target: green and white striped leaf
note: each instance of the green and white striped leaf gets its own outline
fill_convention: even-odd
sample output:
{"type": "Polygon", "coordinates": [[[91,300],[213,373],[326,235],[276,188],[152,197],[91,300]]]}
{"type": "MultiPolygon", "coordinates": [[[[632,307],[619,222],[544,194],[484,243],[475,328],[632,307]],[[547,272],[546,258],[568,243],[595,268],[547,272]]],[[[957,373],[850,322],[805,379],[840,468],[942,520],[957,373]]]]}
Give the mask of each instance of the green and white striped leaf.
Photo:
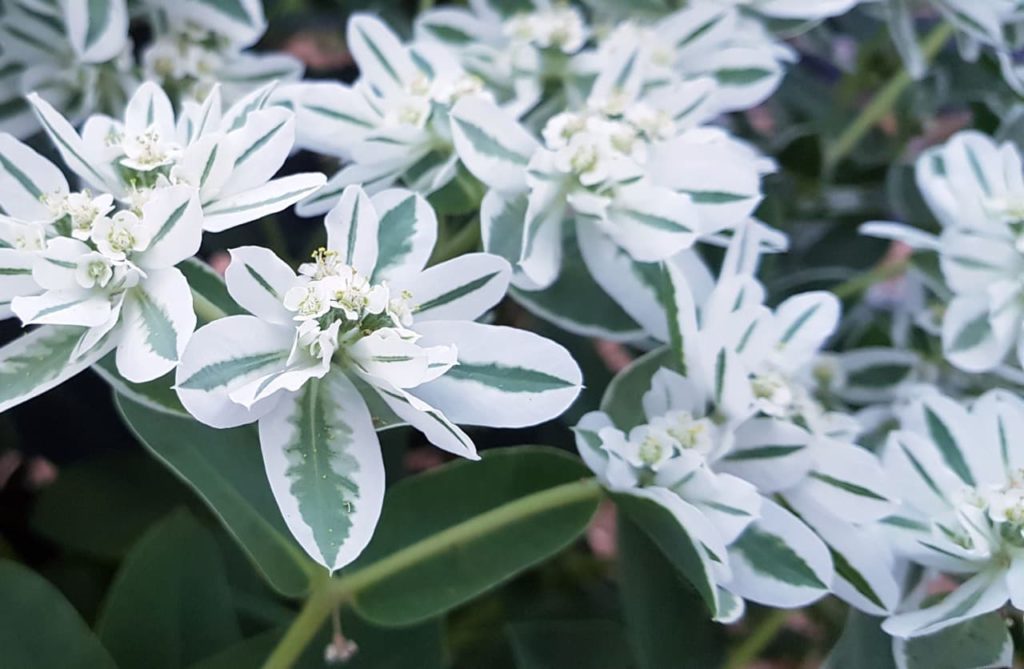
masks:
{"type": "Polygon", "coordinates": [[[49,209],[42,199],[44,195],[53,195],[60,197],[68,192],[68,183],[60,169],[31,148],[9,135],[0,132],[0,192],[3,192],[3,210],[9,215],[24,221],[45,221],[52,217],[49,209]]]}
{"type": "Polygon", "coordinates": [[[140,383],[153,380],[171,371],[177,364],[179,357],[195,328],[197,321],[187,280],[179,270],[173,268],[150,271],[147,279],[126,294],[122,315],[121,335],[116,359],[119,372],[129,381],[140,383]]]}
{"type": "Polygon", "coordinates": [[[511,272],[509,264],[500,257],[485,253],[469,253],[431,267],[408,280],[395,282],[395,287],[410,292],[417,322],[440,320],[475,320],[499,303],[506,293],[511,272]]]}
{"type": "Polygon", "coordinates": [[[204,208],[204,230],[211,232],[220,232],[283,210],[320,189],[326,181],[324,175],[317,173],[304,173],[287,176],[272,180],[255,188],[222,198],[204,208]]]}
{"type": "Polygon", "coordinates": [[[521,427],[540,423],[560,416],[577,397],[582,387],[582,373],[570,354],[559,344],[530,332],[514,328],[459,321],[431,321],[417,325],[421,346],[454,345],[458,352],[458,364],[439,378],[415,389],[414,394],[436,407],[455,423],[501,427],[521,427]]]}
{"type": "Polygon", "coordinates": [[[426,266],[437,240],[437,217],[432,207],[421,195],[402,189],[389,189],[375,194],[370,200],[380,219],[378,231],[378,255],[372,278],[373,283],[384,281],[397,281],[416,275],[426,266]]]}
{"type": "Polygon", "coordinates": [[[361,77],[385,95],[403,92],[405,88],[420,72],[412,60],[406,48],[386,24],[372,15],[357,12],[351,16],[348,22],[346,37],[346,42],[359,68],[361,77]]]}
{"type": "Polygon", "coordinates": [[[920,361],[919,356],[913,351],[876,347],[867,347],[837,354],[837,359],[843,371],[843,379],[838,383],[833,385],[833,391],[845,401],[860,405],[866,405],[891,398],[901,384],[912,379],[920,361]]]}
{"type": "Polygon", "coordinates": [[[0,318],[8,316],[12,313],[10,309],[10,304],[15,297],[34,294],[40,290],[32,275],[32,269],[35,259],[35,255],[29,252],[8,248],[0,248],[0,318]]]}
{"type": "Polygon", "coordinates": [[[345,155],[358,138],[377,127],[380,122],[380,115],[367,101],[363,95],[351,87],[337,82],[307,81],[283,87],[281,93],[292,101],[296,117],[296,136],[298,145],[332,155],[345,155]]]}
{"type": "Polygon", "coordinates": [[[494,189],[512,193],[526,189],[526,169],[532,155],[540,148],[538,142],[508,114],[492,103],[476,95],[462,98],[455,106],[450,113],[452,135],[458,155],[469,171],[481,181],[494,189]]]}
{"type": "Polygon", "coordinates": [[[754,484],[763,492],[774,492],[790,488],[803,480],[814,464],[807,447],[811,437],[805,430],[789,422],[770,418],[754,418],[746,421],[735,430],[735,446],[719,461],[721,470],[735,475],[754,484]]]}
{"type": "Polygon", "coordinates": [[[295,116],[290,110],[275,105],[249,113],[242,127],[229,133],[225,139],[230,153],[236,158],[230,175],[220,191],[223,196],[229,196],[253,189],[264,184],[277,174],[295,144],[295,116]]]}
{"type": "Polygon", "coordinates": [[[87,146],[69,122],[52,106],[36,93],[32,93],[27,96],[42,127],[61,155],[65,164],[89,186],[100,192],[111,192],[118,195],[123,189],[110,165],[100,163],[90,154],[87,146]]]}
{"type": "Polygon", "coordinates": [[[333,573],[358,557],[370,540],[381,512],[385,482],[382,456],[370,415],[357,390],[343,374],[335,371],[323,378],[309,381],[300,391],[285,399],[259,422],[260,440],[268,478],[279,507],[292,534],[311,557],[333,573]]]}
{"type": "Polygon", "coordinates": [[[0,412],[22,403],[56,386],[79,373],[111,350],[115,342],[107,341],[96,346],[78,359],[72,359],[72,354],[86,330],[78,327],[64,326],[41,326],[0,348],[0,412]]]}
{"type": "Polygon", "coordinates": [[[179,398],[190,414],[203,423],[213,427],[226,428],[250,423],[257,419],[267,407],[258,403],[249,410],[230,399],[229,394],[245,384],[284,369],[294,338],[294,327],[283,327],[268,323],[254,316],[238,315],[218,319],[196,331],[187,346],[175,371],[176,387],[179,398]]]}
{"type": "Polygon", "coordinates": [[[128,12],[125,0],[68,0],[64,4],[64,16],[69,42],[79,60],[84,63],[101,63],[112,59],[121,54],[128,40],[128,12]]]}
{"type": "Polygon", "coordinates": [[[199,25],[205,26],[215,33],[223,35],[242,46],[250,46],[262,36],[266,28],[262,3],[257,0],[191,0],[183,3],[183,7],[178,10],[186,16],[191,18],[199,25]]]}
{"type": "Polygon", "coordinates": [[[232,298],[248,312],[269,323],[294,326],[293,313],[287,310],[283,304],[284,295],[296,283],[296,273],[270,249],[258,246],[242,246],[230,250],[231,261],[225,273],[227,288],[232,298]]]}
{"type": "Polygon", "coordinates": [[[827,547],[807,526],[791,513],[766,497],[762,502],[761,516],[728,548],[733,577],[729,584],[729,590],[745,599],[769,606],[781,608],[792,608],[806,605],[827,594],[833,578],[833,563],[827,547]]]}
{"type": "Polygon", "coordinates": [[[1014,645],[1006,620],[999,613],[989,613],[927,636],[910,639],[893,639],[892,648],[897,669],[999,669],[1014,665],[1014,645]]]}
{"type": "Polygon", "coordinates": [[[362,187],[353,185],[345,188],[339,201],[328,213],[324,221],[327,232],[327,247],[339,254],[341,262],[351,266],[364,275],[372,275],[377,262],[379,250],[379,240],[380,220],[372,202],[362,187]]]}

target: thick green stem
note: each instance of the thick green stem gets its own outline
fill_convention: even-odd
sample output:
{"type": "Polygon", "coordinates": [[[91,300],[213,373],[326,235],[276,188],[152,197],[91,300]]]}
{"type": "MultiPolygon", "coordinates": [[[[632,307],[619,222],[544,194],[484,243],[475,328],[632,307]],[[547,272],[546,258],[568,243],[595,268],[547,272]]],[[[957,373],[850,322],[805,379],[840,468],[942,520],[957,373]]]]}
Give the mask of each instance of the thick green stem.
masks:
{"type": "Polygon", "coordinates": [[[867,272],[842,283],[832,288],[831,292],[841,299],[845,299],[859,295],[872,286],[903,274],[909,267],[909,259],[901,259],[880,265],[867,272]]]}
{"type": "MultiPolygon", "coordinates": [[[[843,158],[847,156],[879,121],[888,114],[913,80],[907,69],[903,69],[886,84],[826,151],[824,158],[824,174],[830,174],[843,158]]],[[[921,50],[925,61],[930,63],[934,59],[954,33],[953,24],[943,23],[933,29],[922,41],[921,50]]]]}
{"type": "Polygon", "coordinates": [[[228,316],[223,310],[194,289],[192,292],[193,302],[193,308],[198,318],[202,321],[207,323],[228,316]]]}
{"type": "Polygon", "coordinates": [[[787,610],[771,610],[747,638],[733,650],[723,668],[724,669],[744,669],[753,663],[770,643],[774,640],[788,619],[791,612],[787,610]]]}
{"type": "Polygon", "coordinates": [[[410,567],[439,555],[455,544],[466,543],[540,513],[578,502],[599,497],[601,493],[600,484],[592,477],[547,489],[515,500],[481,514],[413,544],[363,568],[337,579],[330,579],[315,585],[311,595],[301,611],[264,665],[264,669],[284,669],[292,666],[309,642],[316,634],[333,608],[350,601],[363,591],[410,567]]]}

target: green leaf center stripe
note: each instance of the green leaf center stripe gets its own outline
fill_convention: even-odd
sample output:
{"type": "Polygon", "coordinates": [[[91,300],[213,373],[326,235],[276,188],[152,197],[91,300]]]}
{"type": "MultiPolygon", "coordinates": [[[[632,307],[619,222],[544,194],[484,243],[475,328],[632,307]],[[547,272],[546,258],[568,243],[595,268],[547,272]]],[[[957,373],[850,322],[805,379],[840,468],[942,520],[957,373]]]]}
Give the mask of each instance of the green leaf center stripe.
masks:
{"type": "Polygon", "coordinates": [[[216,362],[200,368],[187,379],[179,384],[179,388],[201,390],[208,391],[225,386],[235,379],[284,360],[288,357],[288,351],[271,351],[269,352],[249,355],[216,362]]]}
{"type": "Polygon", "coordinates": [[[716,357],[715,374],[715,397],[716,403],[721,404],[724,391],[724,382],[727,363],[725,349],[719,351],[716,357]]]}
{"type": "MultiPolygon", "coordinates": [[[[45,326],[25,336],[34,338],[23,350],[13,354],[8,353],[7,347],[0,348],[0,402],[5,402],[22,396],[39,386],[61,376],[69,366],[71,354],[84,332],[85,328],[45,326]]],[[[20,347],[20,340],[15,340],[9,347],[20,347]]]]}
{"type": "Polygon", "coordinates": [[[905,379],[911,373],[911,366],[903,364],[888,364],[867,367],[849,373],[847,378],[848,384],[852,386],[885,387],[897,384],[905,379]]]}
{"type": "Polygon", "coordinates": [[[574,387],[571,382],[538,370],[507,366],[496,363],[480,364],[460,361],[457,365],[450,369],[444,376],[456,380],[473,382],[510,393],[537,393],[574,387]]]}
{"type": "Polygon", "coordinates": [[[473,38],[467,33],[450,26],[426,23],[422,27],[439,39],[452,44],[463,45],[473,42],[473,38]]]}
{"type": "Polygon", "coordinates": [[[790,326],[785,332],[781,339],[781,343],[785,344],[789,343],[792,339],[806,324],[811,318],[821,307],[821,303],[819,302],[803,312],[790,326]]]}
{"type": "Polygon", "coordinates": [[[902,450],[917,473],[922,479],[933,493],[940,499],[945,499],[944,495],[937,485],[908,447],[901,443],[900,445],[902,450]]]}
{"type": "Polygon", "coordinates": [[[68,269],[76,269],[77,265],[73,262],[59,259],[49,256],[44,256],[45,260],[50,263],[57,266],[68,269]]]}
{"type": "Polygon", "coordinates": [[[878,522],[900,528],[924,532],[928,532],[930,529],[928,525],[921,523],[905,517],[892,515],[881,519],[878,522]]]}
{"type": "MultiPolygon", "coordinates": [[[[466,448],[471,450],[475,448],[474,444],[464,435],[454,428],[450,421],[436,410],[430,410],[422,412],[440,425],[460,443],[466,448]]],[[[392,398],[411,407],[411,404],[408,399],[401,395],[378,387],[374,387],[377,392],[392,398]]]]}
{"type": "Polygon", "coordinates": [[[316,114],[362,127],[369,128],[375,127],[372,122],[319,105],[308,105],[302,105],[308,110],[316,114]]]}
{"type": "Polygon", "coordinates": [[[376,44],[367,34],[362,28],[358,28],[359,33],[369,48],[376,59],[389,76],[397,83],[401,84],[402,82],[399,75],[385,55],[376,44]]]}
{"type": "Polygon", "coordinates": [[[243,263],[247,272],[264,290],[275,298],[280,299],[281,297],[278,292],[260,273],[247,263],[243,263]]]}
{"type": "Polygon", "coordinates": [[[75,300],[68,302],[55,305],[45,308],[36,313],[35,319],[37,319],[56,313],[81,304],[85,300],[75,300]]]}
{"type": "Polygon", "coordinates": [[[976,483],[963,455],[948,427],[930,407],[924,407],[927,428],[932,439],[938,448],[946,463],[964,482],[972,486],[976,483]]]}
{"type": "Polygon", "coordinates": [[[359,221],[361,198],[357,196],[354,201],[349,225],[345,263],[351,266],[353,264],[357,240],[357,236],[359,232],[359,221]]]}
{"type": "Polygon", "coordinates": [[[493,272],[450,290],[417,306],[414,312],[419,313],[448,304],[480,289],[488,283],[500,273],[498,272],[493,272]]]}
{"type": "Polygon", "coordinates": [[[246,149],[238,158],[235,163],[236,167],[245,162],[272,139],[288,121],[284,119],[246,149]]]}
{"type": "Polygon", "coordinates": [[[803,445],[798,444],[796,445],[770,445],[740,450],[734,452],[727,455],[724,459],[730,461],[740,461],[757,460],[784,457],[804,449],[803,445]]]}
{"type": "Polygon", "coordinates": [[[219,149],[219,144],[215,144],[206,161],[200,180],[200,188],[204,187],[217,157],[219,149]]]}
{"type": "Polygon", "coordinates": [[[692,232],[692,228],[668,218],[640,211],[625,209],[616,210],[624,217],[632,219],[642,224],[653,228],[670,232],[687,233],[692,232]]]}
{"type": "Polygon", "coordinates": [[[403,259],[413,251],[413,240],[416,230],[416,197],[411,195],[384,213],[380,219],[378,241],[378,260],[374,272],[375,282],[379,279],[380,273],[389,268],[403,264],[403,259]]]}
{"type": "Polygon", "coordinates": [[[975,177],[981,186],[985,194],[990,197],[992,196],[991,186],[985,176],[984,171],[976,154],[969,147],[965,147],[969,164],[972,171],[975,177]]]}
{"type": "Polygon", "coordinates": [[[721,16],[716,16],[700,26],[690,34],[683,37],[677,42],[676,47],[678,49],[690,44],[708,32],[721,20],[721,16]]]}
{"type": "Polygon", "coordinates": [[[86,169],[91,173],[98,183],[106,183],[106,179],[67,142],[63,137],[42,114],[37,114],[40,121],[48,133],[54,140],[77,160],[86,169]]]}
{"type": "Polygon", "coordinates": [[[282,201],[300,197],[304,194],[312,189],[308,187],[288,192],[262,201],[218,209],[214,207],[209,207],[206,212],[208,216],[216,215],[220,216],[238,213],[276,204],[282,201]]]}
{"type": "Polygon", "coordinates": [[[154,236],[151,242],[151,246],[157,244],[167,236],[174,227],[181,219],[192,199],[188,199],[176,208],[162,225],[154,236]]]}
{"type": "Polygon", "coordinates": [[[341,449],[350,442],[354,430],[342,420],[337,410],[331,410],[324,404],[331,399],[322,393],[320,381],[314,381],[306,384],[296,412],[291,420],[297,431],[294,441],[284,448],[290,464],[284,475],[291,481],[290,492],[296,497],[303,520],[310,528],[326,563],[333,564],[340,549],[350,532],[355,502],[359,499],[360,489],[352,475],[359,473],[359,462],[341,449]]]}
{"type": "Polygon", "coordinates": [[[756,572],[794,586],[826,590],[827,587],[801,557],[777,535],[767,533],[752,525],[732,545],[743,554],[751,566],[756,572]]]}
{"type": "Polygon", "coordinates": [[[146,338],[147,343],[154,353],[164,359],[173,361],[177,360],[177,333],[169,317],[160,305],[155,302],[144,290],[136,290],[136,296],[140,310],[140,314],[147,333],[146,338]]]}
{"type": "Polygon", "coordinates": [[[690,196],[691,200],[696,204],[729,204],[749,200],[753,197],[752,196],[743,194],[720,191],[708,191],[686,190],[681,192],[683,192],[690,196]]]}
{"type": "Polygon", "coordinates": [[[371,358],[378,362],[388,363],[403,362],[408,362],[414,360],[413,356],[405,355],[376,355],[371,358]]]}
{"type": "Polygon", "coordinates": [[[955,353],[965,351],[976,347],[982,344],[988,337],[990,332],[989,317],[988,312],[984,312],[966,324],[963,329],[958,332],[953,341],[950,348],[950,353],[955,353]]]}
{"type": "Polygon", "coordinates": [[[508,161],[520,166],[527,166],[528,158],[506,147],[478,126],[459,118],[454,118],[456,123],[469,140],[476,150],[485,155],[495,159],[508,161]]]}
{"type": "Polygon", "coordinates": [[[837,574],[846,581],[859,593],[880,608],[885,609],[886,607],[882,600],[870,585],[868,581],[841,553],[829,546],[828,546],[835,568],[837,574]]]}
{"type": "Polygon", "coordinates": [[[728,86],[739,86],[753,84],[774,73],[770,70],[752,67],[750,68],[728,68],[719,70],[714,73],[715,78],[720,84],[728,86]]]}
{"type": "Polygon", "coordinates": [[[622,90],[625,86],[635,66],[637,55],[636,49],[634,50],[625,64],[618,74],[615,81],[615,87],[622,90]]]}
{"type": "Polygon", "coordinates": [[[812,471],[809,476],[824,483],[843,490],[852,494],[881,501],[887,501],[887,498],[863,486],[827,475],[816,471],[812,471]]]}
{"type": "Polygon", "coordinates": [[[14,178],[34,199],[38,200],[42,198],[44,194],[42,190],[21,170],[7,159],[4,155],[0,154],[0,166],[14,178]]]}
{"type": "Polygon", "coordinates": [[[237,0],[200,0],[201,2],[230,17],[244,23],[251,25],[252,21],[250,16],[245,10],[244,6],[237,0]]]}
{"type": "Polygon", "coordinates": [[[32,275],[32,270],[29,268],[22,268],[0,267],[0,276],[32,275]]]}
{"type": "Polygon", "coordinates": [[[749,517],[751,514],[744,510],[718,502],[710,501],[701,501],[701,505],[729,515],[741,517],[749,517]]]}

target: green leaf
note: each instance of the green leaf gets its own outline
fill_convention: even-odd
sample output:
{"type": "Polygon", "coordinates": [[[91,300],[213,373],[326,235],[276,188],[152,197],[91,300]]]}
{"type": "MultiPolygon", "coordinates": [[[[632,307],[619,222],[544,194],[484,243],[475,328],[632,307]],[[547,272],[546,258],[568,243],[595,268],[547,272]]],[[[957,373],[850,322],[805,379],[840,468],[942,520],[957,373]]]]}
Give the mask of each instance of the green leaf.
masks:
{"type": "Polygon", "coordinates": [[[195,421],[152,410],[119,394],[116,402],[122,418],[142,444],[196,492],[218,517],[274,589],[287,596],[300,596],[308,590],[308,562],[290,536],[267,483],[256,430],[251,426],[220,430],[205,426],[195,421]]]}
{"type": "Polygon", "coordinates": [[[90,353],[75,361],[71,361],[71,354],[85,330],[79,327],[45,325],[25,334],[0,349],[0,411],[4,411],[44,392],[79,373],[110,348],[100,344],[90,353]]]}
{"type": "Polygon", "coordinates": [[[56,588],[31,570],[8,560],[0,560],[0,663],[12,669],[117,669],[114,661],[76,611],[56,588]]]}
{"type": "Polygon", "coordinates": [[[876,618],[851,609],[840,637],[823,665],[823,669],[896,669],[892,651],[892,638],[881,629],[881,618],[876,618]]]}
{"type": "Polygon", "coordinates": [[[619,428],[626,431],[636,426],[647,422],[642,405],[642,397],[650,389],[652,376],[662,367],[671,368],[672,353],[669,347],[665,346],[654,350],[636,359],[625,369],[616,376],[608,386],[599,408],[610,416],[615,425],[619,428]]]}
{"type": "Polygon", "coordinates": [[[117,662],[120,669],[175,669],[204,657],[240,639],[240,634],[221,556],[214,536],[185,511],[177,511],[151,528],[129,553],[117,574],[105,600],[97,626],[98,634],[117,662]]]}
{"type": "MultiPolygon", "coordinates": [[[[489,590],[523,570],[562,550],[584,532],[599,503],[596,488],[594,495],[538,511],[524,518],[502,525],[475,538],[446,547],[441,553],[423,559],[358,593],[354,601],[358,611],[369,620],[382,625],[408,625],[439,615],[489,590]]],[[[590,473],[578,459],[553,449],[541,447],[520,447],[488,451],[480,462],[459,461],[403,481],[388,490],[381,519],[372,542],[351,570],[368,567],[392,554],[440,532],[474,520],[480,514],[500,508],[523,497],[588,477],[590,473]]]]}
{"type": "Polygon", "coordinates": [[[119,453],[90,458],[61,468],[60,477],[40,493],[32,513],[31,523],[34,530],[64,548],[104,560],[116,561],[121,559],[149,527],[176,507],[188,501],[188,490],[144,453],[119,453]]]}
{"type": "Polygon", "coordinates": [[[905,640],[900,639],[894,640],[893,651],[898,669],[984,669],[1009,666],[1013,664],[1013,642],[1005,621],[999,614],[994,612],[970,620],[929,635],[905,640]]]}
{"type": "MultiPolygon", "coordinates": [[[[620,511],[647,534],[680,576],[691,585],[703,600],[706,608],[711,611],[713,617],[719,613],[714,578],[697,543],[692,539],[676,518],[669,510],[652,500],[624,494],[613,494],[613,498],[620,511]]],[[[724,559],[725,555],[717,558],[724,559]]]]}
{"type": "Polygon", "coordinates": [[[621,624],[604,620],[581,620],[577,621],[535,621],[515,623],[509,626],[506,632],[512,647],[518,669],[563,669],[567,667],[584,667],[588,669],[622,669],[633,664],[628,645],[621,624]]]}
{"type": "Polygon", "coordinates": [[[704,669],[721,666],[725,649],[724,628],[711,620],[711,616],[698,593],[681,578],[677,569],[643,530],[627,516],[620,516],[617,521],[618,537],[620,590],[630,641],[638,662],[638,669],[704,669]]]}

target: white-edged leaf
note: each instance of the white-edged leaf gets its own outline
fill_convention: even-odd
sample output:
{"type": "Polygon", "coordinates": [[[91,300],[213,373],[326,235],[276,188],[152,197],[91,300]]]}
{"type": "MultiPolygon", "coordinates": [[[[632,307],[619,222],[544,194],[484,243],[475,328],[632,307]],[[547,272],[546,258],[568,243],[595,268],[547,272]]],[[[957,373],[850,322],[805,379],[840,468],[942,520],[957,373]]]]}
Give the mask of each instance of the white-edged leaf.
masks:
{"type": "Polygon", "coordinates": [[[316,173],[302,173],[275,179],[255,188],[218,200],[204,208],[204,230],[211,232],[220,232],[283,210],[289,206],[313,194],[323,186],[326,180],[323,174],[316,173]]]}
{"type": "Polygon", "coordinates": [[[379,230],[380,220],[371,199],[360,186],[347,186],[344,191],[340,200],[328,213],[325,219],[328,248],[337,252],[342,263],[353,267],[363,275],[372,275],[377,262],[379,250],[379,230]]]}
{"type": "Polygon", "coordinates": [[[382,509],[385,481],[382,455],[368,409],[356,389],[342,373],[336,371],[321,379],[312,379],[298,392],[286,398],[259,420],[260,441],[268,478],[277,503],[292,534],[311,557],[332,572],[352,562],[363,550],[371,538],[382,509]]]}
{"type": "Polygon", "coordinates": [[[540,146],[528,132],[503,110],[492,103],[478,96],[462,98],[453,108],[450,113],[452,136],[458,156],[473,175],[492,188],[507,192],[518,192],[526,189],[526,168],[532,156],[540,146]]]}
{"type": "Polygon", "coordinates": [[[121,187],[110,166],[100,164],[91,156],[85,143],[68,121],[38,94],[32,93],[27,96],[41,125],[61,155],[66,165],[90,186],[101,192],[119,192],[121,187]]]}
{"type": "Polygon", "coordinates": [[[181,271],[174,267],[158,270],[150,270],[147,279],[139,285],[129,290],[124,303],[122,314],[121,336],[116,357],[118,371],[129,381],[140,383],[153,380],[172,370],[177,364],[179,357],[195,328],[197,320],[188,283],[181,271]]]}
{"type": "Polygon", "coordinates": [[[3,194],[2,202],[3,210],[9,215],[25,221],[44,221],[52,218],[52,213],[43,200],[44,196],[54,196],[58,198],[68,193],[68,184],[61,170],[31,148],[6,133],[1,133],[0,138],[0,190],[3,194]]]}
{"type": "Polygon", "coordinates": [[[82,63],[100,63],[113,59],[122,53],[128,41],[128,10],[124,0],[67,0],[63,5],[69,43],[82,63]]]}
{"type": "Polygon", "coordinates": [[[459,363],[439,378],[413,390],[414,394],[440,409],[454,422],[501,427],[520,427],[539,423],[557,417],[570,406],[581,390],[582,374],[577,364],[562,346],[528,331],[513,328],[458,321],[431,321],[416,325],[422,336],[420,346],[456,345],[459,363]]]}
{"type": "Polygon", "coordinates": [[[227,289],[233,299],[250,313],[267,322],[285,325],[294,325],[293,314],[283,307],[284,294],[295,284],[296,276],[294,271],[271,251],[263,247],[253,246],[244,246],[230,250],[231,261],[225,273],[227,289]]]}
{"type": "Polygon", "coordinates": [[[428,202],[420,195],[404,189],[390,189],[373,194],[371,201],[379,217],[377,261],[373,271],[372,282],[377,283],[384,280],[397,281],[417,274],[426,266],[437,240],[437,220],[435,212],[428,202]]]}
{"type": "Polygon", "coordinates": [[[411,295],[417,322],[432,320],[475,320],[497,304],[504,296],[507,291],[511,269],[507,261],[495,255],[484,253],[473,253],[460,256],[429,268],[418,275],[404,281],[395,282],[395,288],[408,290],[411,295]]]}

